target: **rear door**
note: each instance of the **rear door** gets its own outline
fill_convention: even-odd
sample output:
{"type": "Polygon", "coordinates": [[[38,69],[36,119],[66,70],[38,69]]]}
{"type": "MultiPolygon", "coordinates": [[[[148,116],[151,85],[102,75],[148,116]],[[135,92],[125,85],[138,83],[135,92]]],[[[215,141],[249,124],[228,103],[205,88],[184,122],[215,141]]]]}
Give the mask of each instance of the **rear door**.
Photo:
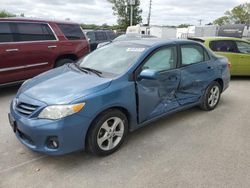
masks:
{"type": "Polygon", "coordinates": [[[237,74],[240,75],[250,75],[250,43],[242,41],[235,41],[236,43],[237,48],[239,55],[238,53],[239,57],[239,61],[238,63],[237,74]]]}
{"type": "Polygon", "coordinates": [[[198,102],[203,94],[209,83],[211,83],[214,78],[215,72],[213,64],[210,60],[209,56],[203,46],[202,46],[198,44],[182,44],[184,45],[180,45],[181,63],[181,69],[180,67],[181,75],[181,79],[179,88],[177,93],[177,97],[180,104],[181,105],[187,105],[189,104],[198,102]]]}
{"type": "Polygon", "coordinates": [[[16,64],[17,58],[16,60],[17,56],[15,54],[18,52],[15,46],[13,46],[14,39],[10,24],[7,22],[0,22],[0,84],[2,84],[10,82],[15,78],[16,74],[16,73],[13,69],[12,71],[13,67],[19,66],[16,64]]]}
{"type": "Polygon", "coordinates": [[[55,58],[57,54],[57,49],[51,47],[56,47],[57,40],[53,33],[48,24],[38,23],[9,22],[9,23],[13,37],[13,41],[5,44],[1,45],[2,50],[1,59],[2,63],[1,64],[2,72],[5,76],[5,83],[27,79],[45,71],[53,67],[55,58]]]}
{"type": "Polygon", "coordinates": [[[138,78],[136,82],[137,90],[138,101],[139,121],[141,123],[179,107],[176,97],[176,93],[180,80],[180,73],[177,68],[177,50],[175,46],[161,48],[156,51],[152,53],[150,57],[146,59],[142,66],[138,70],[138,74],[145,69],[150,69],[154,70],[158,72],[158,76],[156,80],[142,79],[138,78]]]}

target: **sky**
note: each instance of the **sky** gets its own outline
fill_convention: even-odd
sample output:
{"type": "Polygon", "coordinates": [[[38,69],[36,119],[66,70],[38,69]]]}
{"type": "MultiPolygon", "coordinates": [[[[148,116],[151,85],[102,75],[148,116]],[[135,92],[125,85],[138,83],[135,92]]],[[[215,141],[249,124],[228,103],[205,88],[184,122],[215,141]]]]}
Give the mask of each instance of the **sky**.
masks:
{"type": "MultiPolygon", "coordinates": [[[[113,15],[112,6],[107,0],[0,0],[0,10],[5,10],[18,15],[24,13],[26,17],[44,18],[47,19],[64,20],[68,18],[73,21],[81,23],[92,24],[98,24],[100,25],[106,23],[110,25],[116,24],[116,16],[113,15]]],[[[188,24],[199,25],[198,20],[202,18],[202,24],[206,24],[214,20],[219,17],[223,16],[224,12],[242,3],[250,2],[250,0],[152,0],[152,8],[151,25],[177,25],[185,23],[188,24]]],[[[143,16],[143,23],[147,23],[149,0],[141,0],[141,7],[143,11],[142,18],[143,16]]]]}

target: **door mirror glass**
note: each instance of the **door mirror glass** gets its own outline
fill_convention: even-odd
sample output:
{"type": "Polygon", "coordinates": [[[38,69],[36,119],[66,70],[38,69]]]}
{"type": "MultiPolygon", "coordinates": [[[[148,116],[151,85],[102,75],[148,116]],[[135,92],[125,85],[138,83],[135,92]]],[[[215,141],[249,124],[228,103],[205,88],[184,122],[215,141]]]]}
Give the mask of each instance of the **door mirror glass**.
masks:
{"type": "Polygon", "coordinates": [[[157,78],[158,72],[154,70],[150,69],[146,69],[142,71],[139,75],[139,79],[146,79],[155,80],[157,78]]]}

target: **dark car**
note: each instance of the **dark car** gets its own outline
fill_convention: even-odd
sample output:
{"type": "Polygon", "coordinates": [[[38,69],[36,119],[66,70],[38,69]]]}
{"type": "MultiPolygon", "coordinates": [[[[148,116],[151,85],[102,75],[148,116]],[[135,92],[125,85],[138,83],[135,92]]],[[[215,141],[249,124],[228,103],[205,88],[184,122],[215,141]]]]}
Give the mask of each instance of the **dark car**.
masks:
{"type": "Polygon", "coordinates": [[[60,22],[44,20],[38,20],[22,18],[9,18],[5,19],[0,19],[0,85],[4,85],[19,82],[28,79],[48,70],[62,65],[69,62],[72,62],[86,55],[89,51],[89,45],[82,30],[78,24],[69,22],[60,22]]]}
{"type": "Polygon", "coordinates": [[[133,33],[127,33],[129,34],[124,34],[117,37],[113,40],[107,42],[99,43],[97,47],[98,48],[99,48],[113,42],[122,41],[138,40],[153,38],[157,38],[156,36],[150,35],[141,34],[133,33]]]}
{"type": "Polygon", "coordinates": [[[79,150],[87,149],[97,155],[107,155],[112,153],[120,147],[128,132],[135,130],[153,121],[178,111],[196,106],[208,111],[213,110],[219,102],[221,93],[229,87],[230,76],[227,58],[217,56],[202,45],[193,41],[179,40],[160,41],[155,39],[115,42],[98,49],[84,57],[76,63],[68,64],[38,76],[24,83],[11,103],[9,119],[17,138],[26,146],[32,150],[52,155],[60,155],[79,150]]]}
{"type": "Polygon", "coordinates": [[[89,41],[90,45],[90,50],[92,51],[96,49],[99,43],[107,42],[112,41],[115,37],[116,39],[116,35],[113,31],[107,30],[84,30],[84,32],[89,41]]]}

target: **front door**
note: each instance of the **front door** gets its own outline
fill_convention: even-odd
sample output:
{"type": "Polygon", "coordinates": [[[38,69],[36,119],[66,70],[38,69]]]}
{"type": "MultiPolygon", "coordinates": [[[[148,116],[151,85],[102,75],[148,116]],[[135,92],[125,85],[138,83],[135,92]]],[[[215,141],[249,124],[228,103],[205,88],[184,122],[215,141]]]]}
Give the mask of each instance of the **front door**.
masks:
{"type": "Polygon", "coordinates": [[[237,70],[237,75],[250,75],[250,43],[245,42],[241,41],[236,41],[236,47],[237,45],[239,59],[237,70]]]}
{"type": "Polygon", "coordinates": [[[144,63],[140,68],[139,73],[143,70],[148,69],[157,71],[158,75],[156,79],[152,80],[148,79],[142,79],[138,78],[136,82],[137,88],[138,100],[139,122],[141,123],[163,114],[167,112],[175,109],[179,107],[176,97],[176,91],[178,87],[180,80],[180,73],[178,69],[176,69],[177,65],[177,51],[176,46],[167,47],[161,48],[154,52],[144,63]]]}

